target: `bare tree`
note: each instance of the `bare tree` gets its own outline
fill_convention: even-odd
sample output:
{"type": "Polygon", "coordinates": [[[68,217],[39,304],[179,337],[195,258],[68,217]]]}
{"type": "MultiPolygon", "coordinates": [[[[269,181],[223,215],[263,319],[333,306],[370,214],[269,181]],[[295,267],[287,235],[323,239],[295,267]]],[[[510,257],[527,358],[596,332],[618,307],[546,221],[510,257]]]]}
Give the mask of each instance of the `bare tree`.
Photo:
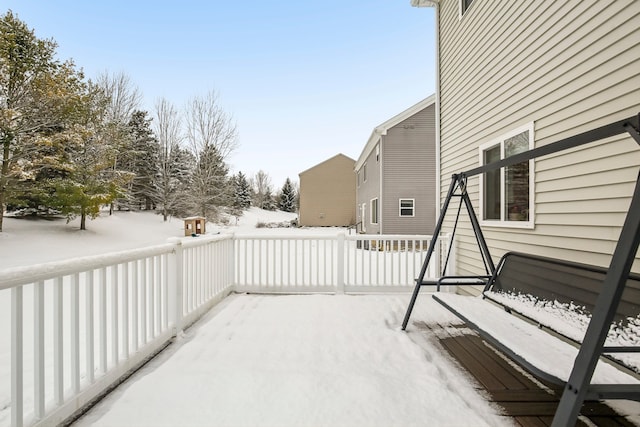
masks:
{"type": "Polygon", "coordinates": [[[175,107],[167,99],[161,98],[155,103],[155,115],[154,128],[159,146],[159,173],[155,198],[162,211],[165,222],[169,215],[179,211],[180,194],[188,182],[190,172],[188,163],[185,158],[186,152],[179,147],[182,140],[181,129],[181,120],[175,107]]]}
{"type": "Polygon", "coordinates": [[[275,208],[272,192],[273,192],[271,181],[271,179],[267,173],[260,169],[251,180],[251,184],[253,191],[253,205],[262,209],[271,210],[275,208]]]}
{"type": "Polygon", "coordinates": [[[228,171],[226,159],[238,147],[236,126],[231,116],[223,110],[214,91],[210,91],[203,97],[196,96],[188,102],[186,110],[186,128],[189,147],[195,159],[195,168],[192,176],[189,203],[193,211],[209,219],[216,219],[219,212],[219,208],[229,204],[230,194],[228,171]]]}
{"type": "MultiPolygon", "coordinates": [[[[123,173],[129,172],[129,184],[125,190],[124,199],[129,198],[134,175],[132,164],[135,160],[135,154],[132,147],[133,139],[129,126],[130,121],[134,111],[138,110],[143,96],[137,86],[133,83],[128,75],[123,72],[111,74],[105,70],[96,80],[96,85],[100,88],[107,98],[108,102],[105,114],[106,130],[109,143],[114,146],[118,155],[114,160],[113,171],[119,170],[123,173]]],[[[113,211],[113,203],[110,203],[110,215],[113,211]]],[[[119,205],[125,200],[120,199],[119,205]]]]}
{"type": "Polygon", "coordinates": [[[138,87],[132,81],[128,75],[122,72],[110,74],[107,70],[96,78],[96,83],[110,100],[107,109],[106,119],[110,122],[124,124],[128,123],[133,112],[139,109],[142,99],[142,95],[138,87]]]}

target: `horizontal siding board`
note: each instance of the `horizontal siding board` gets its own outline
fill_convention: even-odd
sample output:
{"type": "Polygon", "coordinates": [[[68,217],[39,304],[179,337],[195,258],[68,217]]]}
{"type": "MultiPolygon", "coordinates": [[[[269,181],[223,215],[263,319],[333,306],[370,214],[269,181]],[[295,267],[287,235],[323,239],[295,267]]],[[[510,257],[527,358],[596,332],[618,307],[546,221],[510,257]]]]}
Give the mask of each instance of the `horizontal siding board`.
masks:
{"type": "Polygon", "coordinates": [[[428,234],[432,232],[435,225],[436,178],[435,173],[435,105],[432,104],[388,130],[387,135],[382,137],[382,166],[383,172],[381,213],[383,222],[382,231],[386,234],[428,234]],[[399,198],[406,198],[415,199],[415,217],[399,217],[399,198]]]}

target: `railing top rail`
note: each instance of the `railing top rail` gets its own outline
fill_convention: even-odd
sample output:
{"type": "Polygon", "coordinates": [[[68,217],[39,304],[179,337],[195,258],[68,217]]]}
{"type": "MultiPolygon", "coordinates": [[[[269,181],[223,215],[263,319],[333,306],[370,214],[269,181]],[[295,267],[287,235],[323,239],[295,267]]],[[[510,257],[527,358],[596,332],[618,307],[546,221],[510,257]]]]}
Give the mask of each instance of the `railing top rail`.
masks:
{"type": "Polygon", "coordinates": [[[336,232],[336,234],[294,234],[290,235],[272,234],[236,234],[234,239],[243,240],[335,240],[339,234],[344,234],[344,232],[336,232]]]}
{"type": "Polygon", "coordinates": [[[145,258],[172,252],[175,248],[175,244],[167,243],[164,244],[135,249],[70,259],[39,264],[12,268],[0,270],[0,290],[12,288],[13,287],[77,273],[105,267],[130,261],[134,261],[145,258]]]}
{"type": "Polygon", "coordinates": [[[358,234],[356,235],[348,235],[345,237],[349,240],[429,240],[434,236],[430,235],[394,235],[382,234],[384,235],[376,234],[358,234]]]}
{"type": "Polygon", "coordinates": [[[234,238],[234,233],[218,233],[220,234],[208,235],[204,235],[192,238],[174,238],[170,239],[170,242],[175,243],[180,242],[183,247],[193,247],[211,243],[224,240],[229,240],[234,238]]]}

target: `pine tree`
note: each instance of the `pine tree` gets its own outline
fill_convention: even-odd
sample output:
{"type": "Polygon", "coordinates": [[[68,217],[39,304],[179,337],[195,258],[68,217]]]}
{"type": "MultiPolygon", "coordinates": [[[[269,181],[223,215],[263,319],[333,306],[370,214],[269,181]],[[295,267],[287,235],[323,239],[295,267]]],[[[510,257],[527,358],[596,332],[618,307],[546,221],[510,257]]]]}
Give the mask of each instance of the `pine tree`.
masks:
{"type": "Polygon", "coordinates": [[[188,144],[196,161],[196,165],[191,178],[191,185],[187,202],[194,212],[210,220],[216,221],[222,209],[232,205],[232,195],[233,189],[228,175],[229,169],[225,161],[230,154],[237,146],[237,133],[235,124],[230,117],[220,106],[215,92],[210,92],[204,96],[192,98],[188,104],[185,116],[188,144]]]}
{"type": "MultiPolygon", "coordinates": [[[[18,197],[22,194],[36,194],[17,187],[23,184],[29,186],[35,183],[36,170],[32,165],[36,157],[44,158],[37,152],[42,148],[40,134],[45,133],[54,133],[63,126],[76,111],[75,105],[82,102],[81,95],[83,74],[76,70],[72,61],[61,62],[56,59],[56,43],[52,40],[38,39],[33,30],[9,11],[0,17],[0,231],[2,231],[2,213],[10,197],[18,197]]],[[[34,200],[30,202],[24,203],[39,203],[34,200]]]]}
{"type": "Polygon", "coordinates": [[[242,172],[238,172],[234,177],[233,180],[235,187],[233,206],[236,210],[240,210],[241,211],[247,209],[251,206],[251,191],[249,183],[246,177],[242,172]]]}
{"type": "Polygon", "coordinates": [[[133,113],[128,125],[131,133],[132,140],[130,156],[129,155],[130,162],[127,169],[135,175],[130,184],[129,190],[130,198],[130,207],[134,209],[143,209],[148,210],[153,209],[156,203],[153,190],[159,175],[158,164],[159,166],[159,148],[151,127],[151,118],[147,118],[147,112],[138,110],[133,113]]]}
{"type": "Polygon", "coordinates": [[[127,179],[128,174],[117,171],[113,167],[117,153],[114,145],[110,144],[108,126],[104,117],[106,98],[99,88],[89,84],[86,91],[84,108],[76,112],[76,122],[55,136],[61,141],[60,146],[64,147],[64,156],[60,164],[66,175],[53,181],[55,191],[51,199],[69,220],[79,215],[81,231],[86,229],[86,217],[95,218],[99,213],[100,206],[111,202],[122,194],[122,189],[127,179]]]}
{"type": "Polygon", "coordinates": [[[294,212],[297,210],[296,203],[296,193],[294,188],[289,178],[287,178],[283,186],[279,196],[279,209],[286,212],[294,212]]]}
{"type": "Polygon", "coordinates": [[[260,207],[265,210],[273,211],[276,210],[276,204],[273,196],[270,187],[265,190],[265,191],[262,197],[262,199],[260,207]]]}

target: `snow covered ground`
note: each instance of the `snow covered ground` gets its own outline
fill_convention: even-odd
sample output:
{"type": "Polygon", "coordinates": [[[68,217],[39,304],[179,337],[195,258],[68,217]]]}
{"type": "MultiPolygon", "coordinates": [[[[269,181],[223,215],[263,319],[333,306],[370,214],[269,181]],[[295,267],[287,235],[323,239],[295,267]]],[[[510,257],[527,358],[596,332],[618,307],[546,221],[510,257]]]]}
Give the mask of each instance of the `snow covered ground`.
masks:
{"type": "MultiPolygon", "coordinates": [[[[164,243],[171,237],[184,237],[183,220],[171,217],[166,223],[161,216],[151,212],[116,212],[112,215],[103,212],[96,220],[87,221],[87,230],[79,230],[79,218],[67,224],[65,219],[43,220],[23,219],[4,217],[3,231],[0,235],[0,269],[40,263],[141,247],[164,243]]],[[[207,225],[207,234],[220,232],[255,233],[274,233],[274,229],[256,228],[257,222],[281,222],[296,218],[296,214],[278,211],[273,212],[252,208],[241,217],[236,226],[234,218],[231,225],[223,227],[211,224],[207,225]]],[[[333,228],[320,228],[313,231],[335,234],[345,229],[333,228]]],[[[286,233],[301,232],[297,229],[278,229],[286,233]]]]}

